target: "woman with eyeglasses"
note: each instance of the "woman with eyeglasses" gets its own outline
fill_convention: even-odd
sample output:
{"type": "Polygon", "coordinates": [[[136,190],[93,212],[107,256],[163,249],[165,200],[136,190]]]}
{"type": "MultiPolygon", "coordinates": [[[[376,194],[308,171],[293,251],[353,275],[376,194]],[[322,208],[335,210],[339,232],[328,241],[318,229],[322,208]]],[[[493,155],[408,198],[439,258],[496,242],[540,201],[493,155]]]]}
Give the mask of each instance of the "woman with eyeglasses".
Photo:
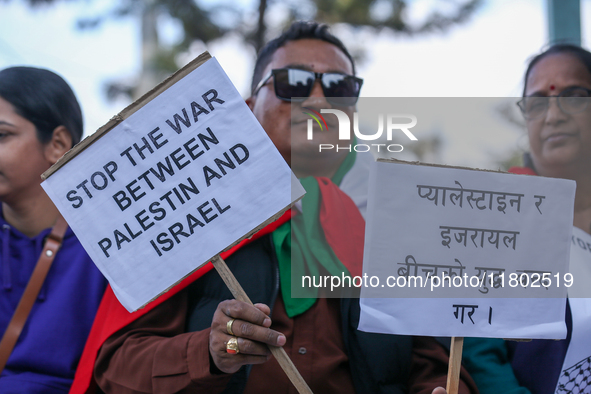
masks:
{"type": "Polygon", "coordinates": [[[577,282],[588,288],[591,278],[591,53],[577,46],[563,44],[555,45],[532,59],[526,72],[523,97],[518,104],[525,118],[531,151],[525,157],[523,168],[512,168],[511,172],[575,180],[576,188],[573,231],[569,271],[573,274],[574,286],[568,290],[569,297],[566,314],[567,338],[559,341],[547,340],[533,340],[529,342],[519,342],[484,339],[467,339],[464,354],[464,362],[474,378],[481,393],[591,393],[591,298],[575,288],[577,282]]]}
{"type": "Polygon", "coordinates": [[[82,113],[73,91],[61,77],[48,70],[28,67],[12,67],[0,71],[0,334],[2,338],[0,349],[0,373],[0,393],[7,394],[25,393],[30,394],[41,393],[48,394],[67,393],[72,383],[77,365],[107,282],[91,260],[72,231],[61,218],[57,209],[41,187],[41,175],[81,138],[83,130],[82,113]],[[24,300],[30,300],[31,310],[22,314],[24,300]],[[39,267],[49,267],[46,277],[39,276],[39,267]],[[30,283],[40,283],[36,290],[30,293],[30,283]]]}

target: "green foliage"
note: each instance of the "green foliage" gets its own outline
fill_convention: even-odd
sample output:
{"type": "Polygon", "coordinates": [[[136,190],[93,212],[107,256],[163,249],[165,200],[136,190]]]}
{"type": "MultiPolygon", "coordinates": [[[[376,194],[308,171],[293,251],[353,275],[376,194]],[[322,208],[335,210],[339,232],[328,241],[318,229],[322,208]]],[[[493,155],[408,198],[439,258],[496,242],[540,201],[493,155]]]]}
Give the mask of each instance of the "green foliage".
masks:
{"type": "Polygon", "coordinates": [[[524,151],[517,149],[510,151],[502,158],[495,159],[496,164],[497,164],[499,169],[503,171],[508,171],[509,168],[517,166],[518,167],[523,166],[523,157],[524,151]]]}
{"type": "MultiPolygon", "coordinates": [[[[264,18],[270,8],[277,7],[287,8],[290,16],[282,24],[289,24],[292,20],[303,18],[312,19],[330,24],[343,23],[358,27],[369,27],[377,29],[387,28],[400,33],[413,34],[447,30],[454,25],[464,23],[478,8],[484,0],[438,0],[433,2],[433,7],[423,20],[414,22],[409,21],[408,8],[417,1],[405,0],[325,0],[283,1],[253,0],[252,10],[235,8],[230,2],[207,6],[196,0],[121,0],[111,9],[100,15],[81,18],[78,22],[78,28],[95,28],[109,18],[118,18],[141,15],[147,7],[153,7],[159,12],[166,13],[181,23],[184,33],[183,39],[177,50],[186,50],[192,41],[199,40],[205,43],[221,37],[230,32],[237,32],[245,37],[245,41],[253,45],[258,49],[266,37],[256,39],[260,32],[269,30],[264,18]],[[258,23],[252,23],[252,14],[255,10],[259,14],[258,23]],[[232,23],[222,22],[231,14],[232,23]],[[303,16],[302,9],[314,10],[303,16]]],[[[75,0],[21,0],[32,7],[64,1],[77,1],[75,0]]]]}
{"type": "Polygon", "coordinates": [[[465,22],[481,4],[483,0],[471,0],[462,2],[452,1],[443,1],[435,2],[444,5],[449,11],[445,13],[436,7],[421,21],[410,23],[408,16],[408,9],[412,1],[406,0],[367,0],[363,1],[343,0],[315,0],[316,14],[314,19],[331,24],[338,23],[345,23],[355,26],[367,26],[379,29],[386,28],[399,32],[409,34],[423,33],[435,31],[444,31],[456,24],[465,22]]]}
{"type": "MultiPolygon", "coordinates": [[[[89,29],[96,28],[111,18],[144,17],[146,13],[165,14],[178,21],[182,27],[183,34],[180,42],[171,47],[163,48],[157,41],[157,29],[153,26],[146,27],[144,21],[142,29],[153,28],[156,44],[161,48],[152,52],[145,61],[144,70],[151,70],[160,75],[165,75],[175,71],[181,65],[177,63],[178,54],[186,52],[193,41],[200,41],[206,44],[229,33],[237,33],[243,37],[245,43],[258,51],[269,38],[267,34],[275,34],[297,19],[311,19],[330,24],[342,23],[357,27],[364,27],[378,31],[384,29],[407,35],[445,31],[455,25],[465,22],[484,0],[432,0],[432,9],[419,21],[410,21],[408,9],[418,1],[404,0],[254,0],[252,4],[245,8],[236,7],[230,0],[205,6],[199,0],[121,0],[114,3],[112,8],[101,14],[80,18],[76,26],[81,29],[89,29]],[[270,27],[267,15],[275,9],[282,9],[287,17],[270,27]]],[[[60,1],[81,1],[79,0],[20,0],[32,7],[56,3],[60,1]]],[[[109,88],[110,92],[125,92],[134,91],[132,87],[119,86],[114,89],[109,88]]],[[[145,40],[146,34],[144,30],[143,35],[145,40]]],[[[92,2],[98,0],[83,0],[92,2]]]]}

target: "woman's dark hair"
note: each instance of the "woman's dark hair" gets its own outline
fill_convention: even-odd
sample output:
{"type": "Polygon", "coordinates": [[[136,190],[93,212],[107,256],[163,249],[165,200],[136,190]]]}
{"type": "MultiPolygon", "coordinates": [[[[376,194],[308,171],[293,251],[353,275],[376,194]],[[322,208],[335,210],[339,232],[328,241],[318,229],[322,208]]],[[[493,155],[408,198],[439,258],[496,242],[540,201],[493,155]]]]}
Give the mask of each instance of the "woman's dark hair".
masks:
{"type": "Polygon", "coordinates": [[[522,96],[525,96],[525,91],[528,77],[534,66],[541,60],[549,55],[558,54],[567,54],[572,56],[579,60],[586,68],[591,75],[591,53],[588,51],[578,46],[570,44],[555,44],[540,54],[531,59],[525,74],[523,91],[522,96]]]}
{"type": "Polygon", "coordinates": [[[83,127],[81,108],[72,90],[65,80],[53,72],[43,69],[28,67],[11,67],[0,71],[0,97],[10,103],[14,108],[15,112],[35,125],[39,142],[44,143],[50,141],[55,127],[64,126],[71,135],[73,145],[78,143],[82,137],[83,127]]]}
{"type": "Polygon", "coordinates": [[[285,31],[278,37],[270,41],[259,51],[255,65],[251,86],[251,92],[254,92],[254,90],[263,77],[262,73],[271,61],[273,55],[280,47],[284,46],[287,42],[302,39],[315,39],[324,41],[334,45],[342,51],[351,62],[353,73],[355,76],[355,64],[353,59],[349,52],[342,42],[337,37],[330,33],[328,25],[312,21],[296,21],[285,31]]]}

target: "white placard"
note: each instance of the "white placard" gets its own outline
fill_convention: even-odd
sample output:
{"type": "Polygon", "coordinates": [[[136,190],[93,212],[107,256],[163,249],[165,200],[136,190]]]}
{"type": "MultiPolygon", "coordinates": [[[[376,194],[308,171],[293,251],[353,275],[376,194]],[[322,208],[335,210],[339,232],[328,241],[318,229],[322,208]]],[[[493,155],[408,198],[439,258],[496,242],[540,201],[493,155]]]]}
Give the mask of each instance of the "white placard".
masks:
{"type": "Polygon", "coordinates": [[[414,165],[405,163],[377,162],[371,167],[363,272],[370,277],[376,277],[373,284],[362,288],[362,308],[360,329],[367,331],[410,335],[499,337],[506,338],[564,338],[566,331],[564,322],[566,289],[573,214],[575,181],[444,167],[414,165]]]}
{"type": "Polygon", "coordinates": [[[252,113],[215,59],[210,59],[164,91],[96,141],[48,178],[42,185],[70,225],[97,266],[109,281],[118,299],[130,311],[137,310],[229,246],[241,239],[303,195],[303,189],[252,113]]]}

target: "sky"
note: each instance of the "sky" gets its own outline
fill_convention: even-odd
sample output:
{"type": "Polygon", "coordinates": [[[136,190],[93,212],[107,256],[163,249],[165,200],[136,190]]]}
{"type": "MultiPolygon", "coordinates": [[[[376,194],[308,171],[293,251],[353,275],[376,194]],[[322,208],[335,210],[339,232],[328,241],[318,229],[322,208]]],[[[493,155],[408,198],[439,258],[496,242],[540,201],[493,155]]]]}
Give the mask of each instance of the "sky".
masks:
{"type": "MultiPolygon", "coordinates": [[[[522,77],[529,58],[542,50],[548,41],[545,4],[547,0],[489,0],[468,22],[454,27],[444,34],[430,34],[409,38],[384,31],[376,36],[362,30],[352,30],[342,26],[335,26],[332,31],[347,44],[362,41],[366,58],[358,66],[358,75],[365,79],[361,97],[519,97],[522,87],[522,77]]],[[[18,0],[0,1],[0,68],[18,65],[29,65],[48,68],[60,74],[71,84],[81,103],[85,119],[85,134],[91,134],[130,103],[122,99],[113,102],[106,99],[104,85],[106,81],[133,79],[141,69],[140,32],[139,20],[132,18],[108,21],[96,29],[81,31],[76,29],[76,20],[110,8],[111,0],[92,0],[64,2],[31,10],[18,0]]],[[[466,134],[440,130],[446,142],[441,160],[450,164],[491,167],[494,159],[517,147],[523,146],[523,133],[517,130],[491,135],[466,134]]],[[[254,58],[253,51],[240,45],[238,37],[231,36],[206,46],[196,44],[186,56],[186,61],[206,49],[216,57],[240,93],[246,98],[254,58]]],[[[582,46],[591,42],[591,32],[584,22],[591,17],[591,0],[582,0],[582,46]]],[[[178,27],[168,19],[162,18],[161,39],[173,41],[178,37],[178,27]]],[[[417,0],[409,12],[418,19],[433,0],[417,0]]],[[[282,17],[278,11],[268,15],[270,21],[282,17]]]]}

